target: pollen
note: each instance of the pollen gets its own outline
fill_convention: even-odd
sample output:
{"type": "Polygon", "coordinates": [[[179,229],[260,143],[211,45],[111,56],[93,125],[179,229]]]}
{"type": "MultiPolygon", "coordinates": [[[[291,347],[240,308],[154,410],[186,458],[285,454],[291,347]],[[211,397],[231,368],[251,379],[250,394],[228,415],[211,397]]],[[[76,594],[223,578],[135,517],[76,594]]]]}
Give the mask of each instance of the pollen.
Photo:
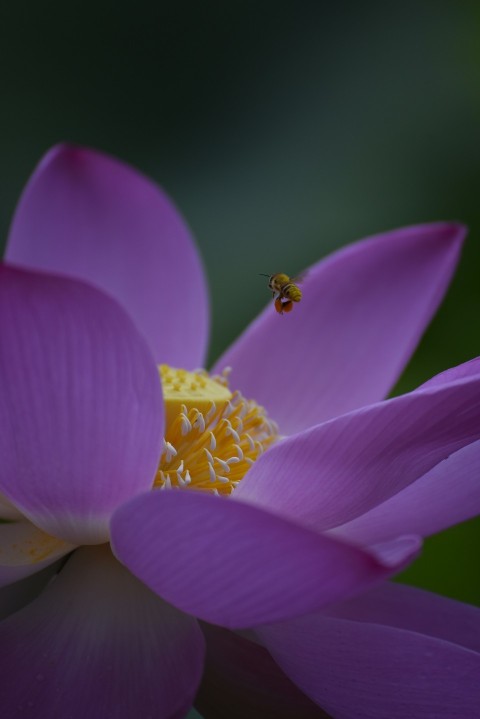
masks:
{"type": "Polygon", "coordinates": [[[166,489],[174,487],[195,489],[223,495],[231,494],[254,462],[278,437],[278,426],[268,418],[265,409],[252,400],[246,400],[239,391],[231,392],[228,383],[228,369],[222,375],[210,376],[203,370],[191,372],[163,365],[159,367],[166,413],[166,430],[163,442],[163,449],[153,488],[166,489]]]}

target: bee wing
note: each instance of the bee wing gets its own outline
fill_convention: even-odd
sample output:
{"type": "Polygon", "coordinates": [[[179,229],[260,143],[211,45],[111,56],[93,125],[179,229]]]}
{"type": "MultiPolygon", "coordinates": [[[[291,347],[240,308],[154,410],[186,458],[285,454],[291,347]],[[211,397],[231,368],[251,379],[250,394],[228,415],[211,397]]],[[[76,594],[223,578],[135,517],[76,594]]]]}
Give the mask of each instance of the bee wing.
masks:
{"type": "Polygon", "coordinates": [[[292,282],[296,284],[300,284],[305,281],[306,278],[308,274],[308,270],[303,270],[292,278],[291,279],[292,282]]]}

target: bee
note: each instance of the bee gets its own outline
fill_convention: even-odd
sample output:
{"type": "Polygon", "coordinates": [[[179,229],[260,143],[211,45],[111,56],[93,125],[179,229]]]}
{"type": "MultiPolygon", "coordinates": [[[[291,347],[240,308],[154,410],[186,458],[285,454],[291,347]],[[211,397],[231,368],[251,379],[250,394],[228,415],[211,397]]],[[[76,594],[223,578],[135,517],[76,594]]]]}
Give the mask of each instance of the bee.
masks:
{"type": "Polygon", "coordinates": [[[268,285],[272,293],[276,311],[281,314],[290,312],[293,308],[293,303],[301,302],[302,297],[302,293],[297,284],[302,281],[303,277],[299,277],[291,278],[287,275],[283,273],[276,273],[272,275],[261,273],[264,276],[269,277],[268,285]]]}

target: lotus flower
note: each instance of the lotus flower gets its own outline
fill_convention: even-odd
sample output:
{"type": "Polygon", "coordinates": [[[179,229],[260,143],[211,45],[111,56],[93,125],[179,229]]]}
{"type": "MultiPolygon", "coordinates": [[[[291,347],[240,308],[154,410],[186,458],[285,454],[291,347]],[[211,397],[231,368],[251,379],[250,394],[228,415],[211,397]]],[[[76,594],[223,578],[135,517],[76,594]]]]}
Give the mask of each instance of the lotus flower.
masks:
{"type": "Polygon", "coordinates": [[[404,718],[480,716],[480,621],[479,610],[386,580],[416,556],[422,537],[477,514],[480,502],[477,478],[480,456],[480,380],[478,360],[448,371],[407,395],[385,400],[442,298],[456,264],[464,230],[454,223],[418,226],[367,239],[311,267],[303,286],[303,300],[289,316],[280,317],[270,304],[217,363],[211,376],[202,370],[208,330],[207,294],[202,268],[187,228],[166,196],[149,181],[114,159],[86,149],[64,146],[53,149],[37,168],[18,205],[0,275],[0,516],[9,521],[0,525],[0,572],[4,619],[0,624],[2,713],[7,717],[175,718],[186,715],[195,698],[206,717],[269,717],[404,718]]]}

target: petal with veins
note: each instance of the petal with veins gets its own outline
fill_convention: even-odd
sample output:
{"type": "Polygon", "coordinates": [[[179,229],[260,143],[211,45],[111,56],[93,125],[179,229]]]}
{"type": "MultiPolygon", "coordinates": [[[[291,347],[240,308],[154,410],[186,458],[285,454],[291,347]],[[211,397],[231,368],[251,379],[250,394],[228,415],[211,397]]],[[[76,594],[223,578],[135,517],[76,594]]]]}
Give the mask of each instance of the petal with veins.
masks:
{"type": "Polygon", "coordinates": [[[111,512],[123,501],[151,486],[157,468],[163,430],[163,406],[158,372],[147,345],[125,312],[114,300],[84,283],[55,276],[24,271],[0,264],[0,468],[0,489],[35,525],[74,544],[101,542],[108,538],[108,523],[111,512]]]}
{"type": "Polygon", "coordinates": [[[384,398],[395,383],[442,299],[454,271],[466,228],[456,224],[438,223],[404,228],[373,237],[340,250],[310,269],[302,286],[303,299],[290,315],[279,316],[270,304],[216,363],[215,372],[231,365],[231,386],[262,404],[278,423],[283,434],[293,434],[310,426],[384,398]]]}
{"type": "MultiPolygon", "coordinates": [[[[336,541],[249,504],[194,491],[171,490],[146,493],[125,504],[113,515],[111,531],[114,553],[137,576],[161,596],[179,608],[209,622],[232,628],[244,628],[297,615],[361,591],[367,586],[395,572],[408,561],[408,553],[397,557],[397,566],[391,562],[393,551],[386,566],[378,557],[353,546],[336,541]]],[[[413,553],[419,549],[415,543],[413,553]]]]}
{"type": "MultiPolygon", "coordinates": [[[[272,447],[256,461],[236,490],[235,497],[270,508],[322,531],[339,526],[365,513],[403,490],[451,454],[480,438],[480,376],[472,376],[411,393],[352,412],[293,436],[272,447]]],[[[414,528],[404,527],[401,534],[415,532],[414,528]]]]}
{"type": "Polygon", "coordinates": [[[88,281],[115,297],[128,312],[149,342],[156,360],[191,369],[203,365],[208,332],[208,297],[203,269],[188,228],[171,201],[153,182],[120,161],[94,150],[70,145],[58,145],[44,157],[29,182],[20,200],[12,225],[5,256],[8,261],[25,267],[64,274],[88,281]]]}
{"type": "Polygon", "coordinates": [[[196,620],[179,612],[152,593],[114,559],[107,545],[77,550],[56,578],[35,601],[0,623],[1,667],[2,688],[0,692],[3,716],[84,718],[89,716],[127,719],[150,716],[161,719],[184,715],[191,705],[201,677],[204,653],[204,641],[196,620]]]}
{"type": "MultiPolygon", "coordinates": [[[[479,716],[480,696],[480,653],[450,641],[417,631],[418,627],[406,629],[380,621],[376,624],[374,611],[365,621],[356,619],[353,607],[347,619],[317,614],[304,616],[279,624],[258,628],[258,634],[286,674],[310,697],[338,719],[446,719],[473,718],[479,716]]],[[[463,612],[447,611],[450,622],[463,619],[463,612]]],[[[478,627],[478,615],[474,626],[478,627]]]]}

